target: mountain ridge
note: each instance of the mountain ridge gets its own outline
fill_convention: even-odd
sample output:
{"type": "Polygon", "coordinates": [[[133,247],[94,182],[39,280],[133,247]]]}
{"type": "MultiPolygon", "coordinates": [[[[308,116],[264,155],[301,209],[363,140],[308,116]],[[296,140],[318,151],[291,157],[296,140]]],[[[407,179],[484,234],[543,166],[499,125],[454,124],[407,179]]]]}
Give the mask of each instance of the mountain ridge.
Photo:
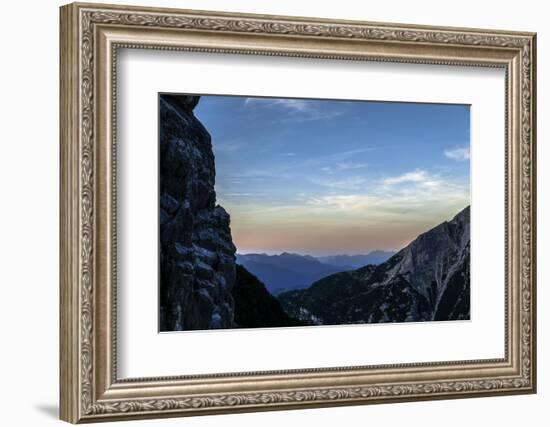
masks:
{"type": "Polygon", "coordinates": [[[283,252],[282,254],[276,255],[250,254],[245,255],[237,253],[236,257],[237,263],[244,266],[261,280],[272,294],[276,294],[284,290],[298,289],[307,287],[320,278],[345,270],[346,268],[324,264],[313,257],[283,252]]]}
{"type": "MultiPolygon", "coordinates": [[[[349,265],[344,262],[332,264],[322,260],[323,257],[317,257],[310,255],[305,255],[289,252],[283,252],[279,254],[253,253],[237,253],[237,263],[243,265],[263,282],[271,293],[275,295],[283,291],[306,288],[319,279],[338,272],[352,270],[366,264],[357,264],[358,258],[351,260],[349,265]]],[[[368,259],[377,264],[383,259],[389,258],[390,252],[375,251],[374,256],[368,259]]],[[[340,260],[347,259],[348,255],[335,255],[340,260]]],[[[368,255],[354,255],[351,257],[368,257],[368,255]]]]}
{"type": "Polygon", "coordinates": [[[376,250],[363,254],[340,254],[317,257],[321,262],[333,265],[340,266],[349,266],[357,268],[371,264],[379,264],[385,261],[395,254],[397,252],[391,251],[376,250]]]}

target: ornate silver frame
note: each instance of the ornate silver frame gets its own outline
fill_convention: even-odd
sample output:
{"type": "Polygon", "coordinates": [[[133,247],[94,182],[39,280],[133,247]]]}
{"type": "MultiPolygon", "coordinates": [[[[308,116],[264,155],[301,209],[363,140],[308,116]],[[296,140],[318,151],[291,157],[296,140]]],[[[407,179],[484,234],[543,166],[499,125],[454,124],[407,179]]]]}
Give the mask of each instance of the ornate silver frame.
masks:
{"type": "Polygon", "coordinates": [[[531,33],[360,22],[89,4],[73,4],[61,7],[61,46],[60,119],[61,150],[60,289],[60,351],[61,418],[71,423],[266,410],[528,393],[536,391],[535,280],[536,276],[535,89],[535,34],[531,33]],[[338,59],[503,67],[506,71],[506,231],[506,338],[504,359],[360,367],[241,373],[168,378],[116,379],[116,220],[115,151],[116,53],[118,47],[161,49],[338,59]]]}

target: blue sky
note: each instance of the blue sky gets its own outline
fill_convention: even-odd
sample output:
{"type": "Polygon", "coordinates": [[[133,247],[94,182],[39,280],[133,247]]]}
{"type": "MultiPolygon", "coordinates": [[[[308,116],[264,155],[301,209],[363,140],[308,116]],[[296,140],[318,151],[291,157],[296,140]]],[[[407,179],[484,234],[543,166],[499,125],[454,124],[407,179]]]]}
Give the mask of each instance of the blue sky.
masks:
{"type": "Polygon", "coordinates": [[[286,251],[316,255],[343,253],[364,253],[375,249],[394,250],[402,248],[419,234],[453,216],[469,204],[469,173],[470,115],[469,106],[437,104],[235,97],[229,96],[202,96],[194,113],[210,132],[216,161],[216,182],[217,202],[230,213],[233,238],[240,253],[257,252],[277,253],[286,251]]]}

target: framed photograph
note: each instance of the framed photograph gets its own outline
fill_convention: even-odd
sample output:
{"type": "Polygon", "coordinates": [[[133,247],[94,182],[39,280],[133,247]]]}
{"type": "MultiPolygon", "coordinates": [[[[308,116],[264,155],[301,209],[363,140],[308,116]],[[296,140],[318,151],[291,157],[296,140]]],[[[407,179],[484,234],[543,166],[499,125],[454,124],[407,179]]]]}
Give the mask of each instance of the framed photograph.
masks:
{"type": "Polygon", "coordinates": [[[536,392],[536,311],[535,34],[529,33],[89,4],[73,4],[61,7],[61,213],[60,354],[61,418],[71,423],[527,393],[536,392]]]}

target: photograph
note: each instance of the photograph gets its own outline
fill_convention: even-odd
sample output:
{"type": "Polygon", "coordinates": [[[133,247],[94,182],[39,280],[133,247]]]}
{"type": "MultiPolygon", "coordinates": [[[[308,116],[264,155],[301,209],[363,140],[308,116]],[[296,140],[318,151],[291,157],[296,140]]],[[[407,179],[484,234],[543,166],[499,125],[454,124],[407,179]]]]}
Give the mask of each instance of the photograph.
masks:
{"type": "Polygon", "coordinates": [[[159,158],[159,332],[223,329],[298,327],[409,322],[470,321],[470,105],[362,100],[318,99],[199,94],[158,93],[159,158]]]}

